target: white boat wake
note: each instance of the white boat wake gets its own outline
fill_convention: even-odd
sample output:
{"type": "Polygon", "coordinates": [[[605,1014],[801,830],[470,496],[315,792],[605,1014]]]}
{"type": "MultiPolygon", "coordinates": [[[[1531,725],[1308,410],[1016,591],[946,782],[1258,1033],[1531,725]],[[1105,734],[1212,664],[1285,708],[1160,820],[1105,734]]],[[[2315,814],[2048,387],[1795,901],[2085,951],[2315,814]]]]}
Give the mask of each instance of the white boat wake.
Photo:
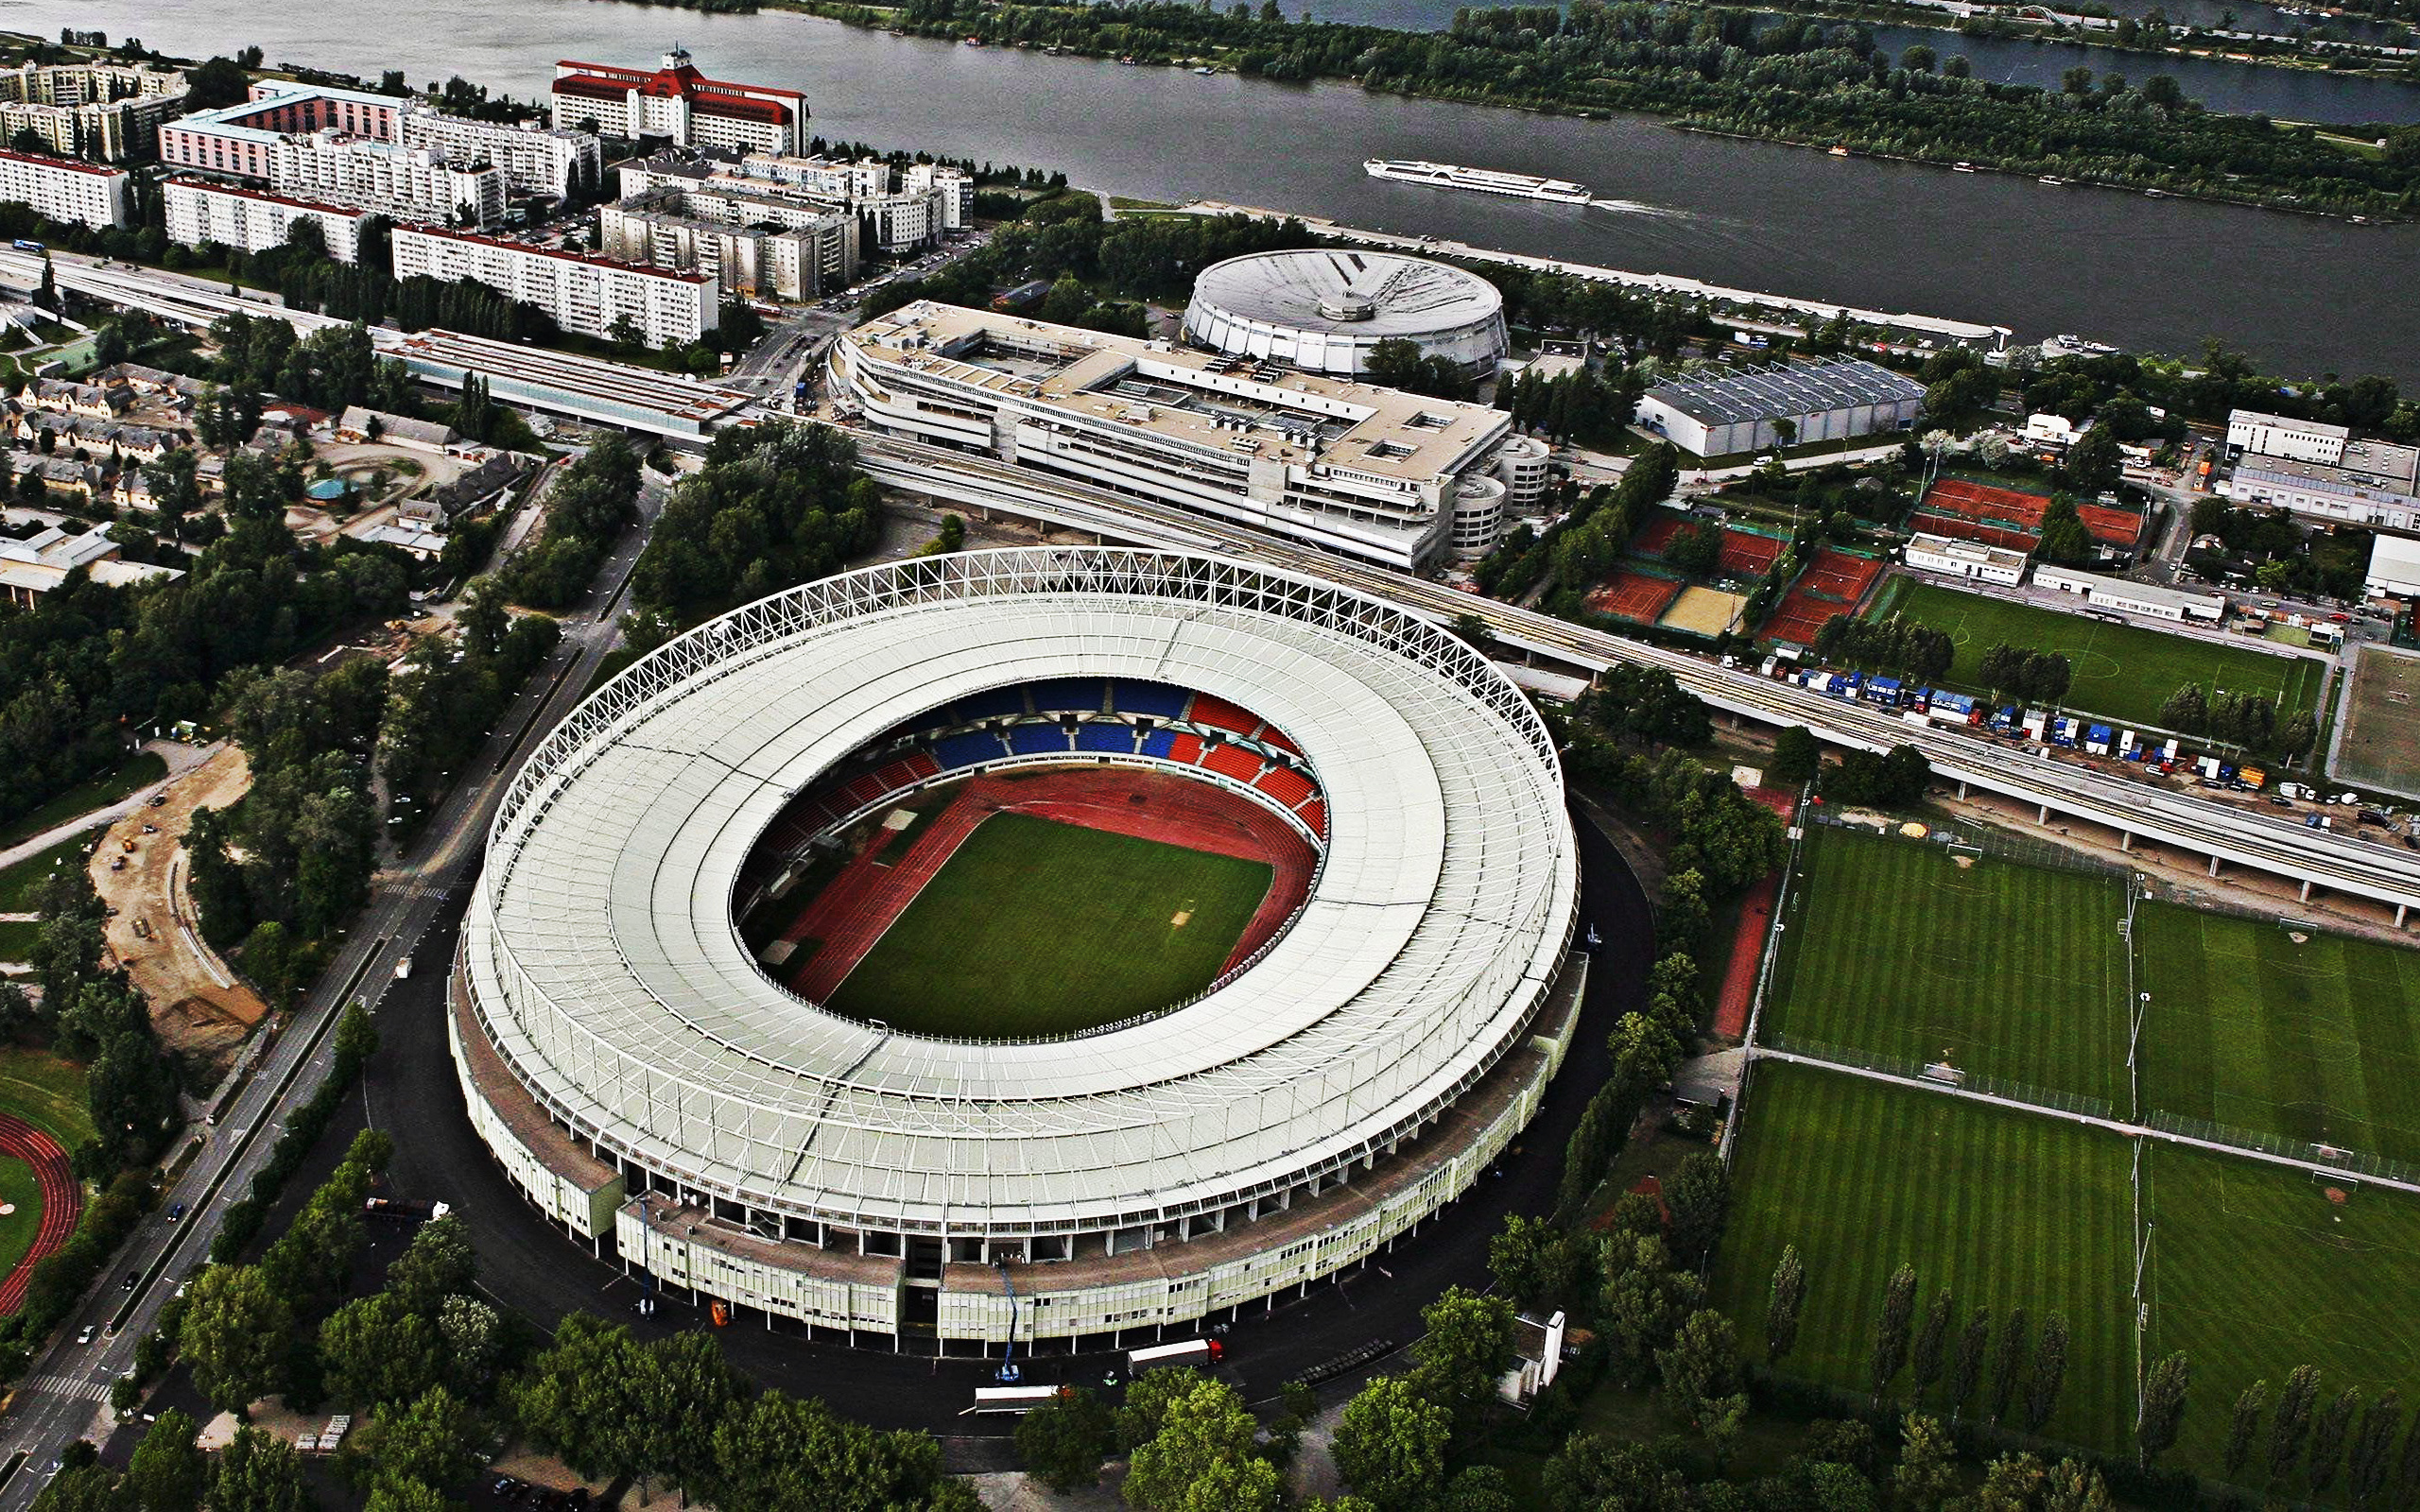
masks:
{"type": "Polygon", "coordinates": [[[1587,201],[1587,208],[1603,210],[1615,213],[1663,218],[1683,219],[1691,218],[1691,212],[1633,200],[1619,199],[1593,198],[1587,201]]]}

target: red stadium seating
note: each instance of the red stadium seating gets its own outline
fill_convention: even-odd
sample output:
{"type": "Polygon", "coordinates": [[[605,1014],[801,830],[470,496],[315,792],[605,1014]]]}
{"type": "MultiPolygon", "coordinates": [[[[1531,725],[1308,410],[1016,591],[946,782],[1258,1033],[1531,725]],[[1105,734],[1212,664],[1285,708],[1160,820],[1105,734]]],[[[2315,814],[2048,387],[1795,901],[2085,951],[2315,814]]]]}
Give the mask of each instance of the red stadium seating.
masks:
{"type": "Polygon", "coordinates": [[[1251,782],[1259,773],[1264,763],[1260,755],[1232,744],[1222,744],[1210,749],[1201,765],[1211,770],[1243,782],[1251,782]]]}
{"type": "Polygon", "coordinates": [[[1318,791],[1312,782],[1298,770],[1285,767],[1272,767],[1260,775],[1254,785],[1274,797],[1279,803],[1290,809],[1318,791]]]}
{"type": "Polygon", "coordinates": [[[1197,694],[1193,697],[1188,716],[1191,722],[1215,728],[1229,730],[1240,734],[1251,735],[1262,723],[1257,716],[1236,705],[1205,694],[1197,694]]]}

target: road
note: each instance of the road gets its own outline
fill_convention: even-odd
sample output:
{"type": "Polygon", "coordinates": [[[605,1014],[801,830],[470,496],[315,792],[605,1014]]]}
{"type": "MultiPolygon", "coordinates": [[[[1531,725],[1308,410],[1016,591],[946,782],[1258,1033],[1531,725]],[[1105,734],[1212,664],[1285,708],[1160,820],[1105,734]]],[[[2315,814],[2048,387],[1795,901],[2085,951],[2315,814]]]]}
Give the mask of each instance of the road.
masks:
{"type": "Polygon", "coordinates": [[[183,1277],[203,1263],[227,1203],[243,1195],[268,1159],[285,1112],[317,1090],[333,1065],[332,1029],[342,1005],[357,997],[378,1011],[403,958],[415,955],[413,983],[442,978],[445,957],[420,945],[452,893],[475,881],[482,837],[521,750],[571,711],[611,648],[624,588],[663,497],[651,474],[641,488],[641,522],[606,563],[584,606],[566,617],[563,639],[502,720],[461,782],[446,798],[406,863],[381,875],[331,965],[259,1057],[251,1079],[203,1133],[204,1148],[144,1223],[115,1266],[71,1314],[48,1349],[35,1358],[0,1421],[0,1461],[22,1450],[27,1461],[0,1489],[0,1512],[29,1506],[65,1446],[92,1432],[112,1381],[131,1368],[136,1343],[149,1329],[183,1277]],[[90,1346],[75,1342],[88,1325],[97,1335],[90,1346]],[[130,1271],[141,1279],[131,1294],[121,1288],[130,1271]],[[187,1209],[182,1223],[166,1217],[177,1203],[187,1209]]]}

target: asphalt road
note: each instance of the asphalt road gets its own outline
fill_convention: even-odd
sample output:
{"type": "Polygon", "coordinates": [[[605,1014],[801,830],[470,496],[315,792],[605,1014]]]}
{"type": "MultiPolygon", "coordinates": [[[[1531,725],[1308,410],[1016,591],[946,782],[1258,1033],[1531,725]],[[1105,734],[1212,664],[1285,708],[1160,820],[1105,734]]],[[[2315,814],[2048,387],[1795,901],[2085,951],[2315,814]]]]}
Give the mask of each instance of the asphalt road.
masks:
{"type": "Polygon", "coordinates": [[[331,1030],[340,1005],[357,996],[380,1010],[391,990],[441,980],[444,954],[421,939],[453,890],[473,882],[482,835],[519,753],[571,710],[611,647],[621,593],[662,497],[651,475],[641,490],[642,529],[631,533],[603,569],[585,604],[567,617],[563,640],[514,703],[402,867],[382,874],[328,971],[274,1034],[251,1078],[203,1135],[204,1148],[142,1225],[132,1242],[29,1367],[0,1420],[0,1466],[22,1451],[26,1462],[0,1486],[0,1512],[13,1512],[31,1503],[67,1443],[92,1434],[114,1378],[131,1369],[134,1349],[184,1276],[202,1265],[228,1202],[243,1195],[267,1160],[286,1108],[309,1096],[327,1075],[333,1057],[331,1030]],[[414,956],[414,975],[398,983],[393,970],[405,956],[414,956]],[[182,1223],[166,1217],[178,1203],[187,1210],[182,1223]],[[131,1294],[121,1288],[129,1272],[140,1279],[131,1294]],[[89,1325],[95,1342],[76,1342],[89,1325]]]}

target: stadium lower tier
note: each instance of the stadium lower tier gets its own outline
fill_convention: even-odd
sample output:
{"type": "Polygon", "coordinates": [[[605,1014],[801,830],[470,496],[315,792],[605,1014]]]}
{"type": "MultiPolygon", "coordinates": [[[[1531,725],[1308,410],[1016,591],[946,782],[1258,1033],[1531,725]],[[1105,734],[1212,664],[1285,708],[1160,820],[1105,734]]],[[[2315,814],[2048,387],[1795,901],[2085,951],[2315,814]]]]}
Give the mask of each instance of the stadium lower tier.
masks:
{"type": "Polygon", "coordinates": [[[823,1226],[686,1191],[570,1133],[508,1071],[478,1022],[458,969],[449,982],[448,1037],[474,1125],[509,1177],[543,1216],[598,1256],[734,1314],[806,1328],[815,1337],[861,1346],[977,1355],[1060,1346],[1073,1352],[1119,1348],[1140,1336],[1231,1317],[1383,1254],[1470,1188],[1532,1120],[1578,1027],[1589,960],[1574,952],[1547,997],[1527,1044],[1505,1057],[1433,1124],[1366,1163],[1275,1192],[1208,1216],[1103,1233],[971,1239],[823,1226]]]}

